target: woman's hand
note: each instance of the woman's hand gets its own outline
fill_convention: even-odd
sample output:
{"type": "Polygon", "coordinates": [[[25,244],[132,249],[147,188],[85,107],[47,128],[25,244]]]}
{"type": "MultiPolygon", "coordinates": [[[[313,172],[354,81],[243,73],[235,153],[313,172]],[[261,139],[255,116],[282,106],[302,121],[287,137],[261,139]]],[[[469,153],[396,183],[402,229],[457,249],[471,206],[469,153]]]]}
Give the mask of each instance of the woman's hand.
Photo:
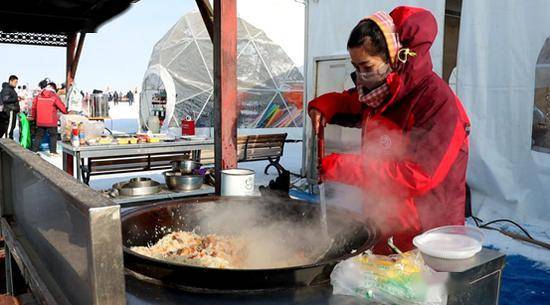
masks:
{"type": "Polygon", "coordinates": [[[326,125],[326,120],[322,113],[316,109],[311,109],[308,113],[311,119],[314,133],[318,134],[321,127],[325,127],[326,125]]]}

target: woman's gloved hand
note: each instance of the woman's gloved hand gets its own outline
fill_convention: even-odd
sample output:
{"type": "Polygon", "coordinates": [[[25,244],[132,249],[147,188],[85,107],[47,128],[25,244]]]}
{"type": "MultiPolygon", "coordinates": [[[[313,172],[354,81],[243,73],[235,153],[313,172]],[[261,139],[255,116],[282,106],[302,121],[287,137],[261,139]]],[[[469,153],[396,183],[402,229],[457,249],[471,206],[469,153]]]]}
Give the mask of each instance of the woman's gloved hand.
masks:
{"type": "Polygon", "coordinates": [[[334,153],[328,156],[324,157],[322,161],[321,168],[319,168],[319,174],[321,178],[323,181],[330,180],[334,180],[335,178],[335,172],[334,170],[338,161],[339,157],[339,155],[334,153]]]}
{"type": "Polygon", "coordinates": [[[312,123],[313,130],[315,134],[318,134],[321,127],[325,127],[326,125],[326,120],[325,118],[320,111],[314,108],[311,108],[308,113],[311,119],[312,123]]]}

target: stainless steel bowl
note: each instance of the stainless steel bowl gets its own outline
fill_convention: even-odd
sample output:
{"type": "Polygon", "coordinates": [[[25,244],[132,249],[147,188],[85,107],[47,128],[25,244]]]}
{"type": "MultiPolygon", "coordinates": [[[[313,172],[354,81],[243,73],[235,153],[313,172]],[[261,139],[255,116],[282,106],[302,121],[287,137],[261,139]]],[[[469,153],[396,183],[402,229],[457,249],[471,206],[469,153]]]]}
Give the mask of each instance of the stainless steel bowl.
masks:
{"type": "Polygon", "coordinates": [[[174,172],[180,172],[183,174],[192,174],[194,170],[197,170],[201,168],[202,164],[198,162],[190,160],[185,160],[181,161],[173,161],[172,164],[172,168],[174,172]]]}
{"type": "Polygon", "coordinates": [[[203,185],[204,181],[204,177],[201,175],[186,175],[179,172],[169,171],[163,173],[165,180],[166,184],[170,190],[188,191],[198,189],[203,185]]]}

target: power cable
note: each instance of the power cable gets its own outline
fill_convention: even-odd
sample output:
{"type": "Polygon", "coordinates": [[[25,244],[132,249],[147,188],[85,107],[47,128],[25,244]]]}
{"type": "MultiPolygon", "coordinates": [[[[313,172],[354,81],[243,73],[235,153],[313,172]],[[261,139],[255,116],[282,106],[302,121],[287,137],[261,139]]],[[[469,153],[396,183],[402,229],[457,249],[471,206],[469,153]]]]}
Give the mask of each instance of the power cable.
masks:
{"type": "Polygon", "coordinates": [[[509,219],[498,219],[490,221],[486,223],[481,219],[471,214],[471,217],[478,228],[493,230],[499,232],[502,234],[512,238],[527,242],[540,246],[547,249],[550,249],[550,244],[543,242],[532,237],[525,228],[516,222],[509,219]],[[513,225],[521,230],[525,236],[511,232],[505,230],[501,228],[496,228],[489,225],[497,223],[501,223],[499,222],[504,222],[509,223],[513,225]]]}

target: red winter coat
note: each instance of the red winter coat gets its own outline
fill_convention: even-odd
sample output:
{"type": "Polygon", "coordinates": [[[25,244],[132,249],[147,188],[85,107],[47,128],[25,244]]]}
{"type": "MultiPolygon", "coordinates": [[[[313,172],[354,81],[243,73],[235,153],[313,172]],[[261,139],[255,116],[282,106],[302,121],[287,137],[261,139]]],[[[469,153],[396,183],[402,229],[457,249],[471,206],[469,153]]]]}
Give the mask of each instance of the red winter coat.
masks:
{"type": "Polygon", "coordinates": [[[31,111],[31,116],[35,119],[37,127],[57,127],[58,117],[58,110],[64,114],[68,113],[67,112],[66,107],[57,95],[57,94],[49,90],[45,89],[40,92],[33,100],[33,103],[31,111]]]}
{"type": "Polygon", "coordinates": [[[423,9],[407,7],[398,7],[391,13],[403,46],[417,53],[415,57],[409,57],[407,62],[396,72],[392,72],[387,79],[392,95],[388,102],[376,111],[359,102],[357,91],[353,89],[342,93],[328,93],[312,101],[308,106],[320,111],[329,123],[338,123],[349,126],[353,125],[354,119],[362,129],[362,154],[334,154],[325,158],[322,165],[324,179],[357,186],[363,189],[363,205],[365,214],[371,217],[381,228],[382,238],[375,247],[375,253],[388,254],[387,238],[393,236],[396,246],[405,251],[413,248],[412,238],[423,231],[443,225],[464,224],[465,216],[465,180],[468,156],[468,138],[469,120],[461,103],[447,84],[433,71],[429,50],[437,34],[436,20],[431,13],[423,9]]]}

